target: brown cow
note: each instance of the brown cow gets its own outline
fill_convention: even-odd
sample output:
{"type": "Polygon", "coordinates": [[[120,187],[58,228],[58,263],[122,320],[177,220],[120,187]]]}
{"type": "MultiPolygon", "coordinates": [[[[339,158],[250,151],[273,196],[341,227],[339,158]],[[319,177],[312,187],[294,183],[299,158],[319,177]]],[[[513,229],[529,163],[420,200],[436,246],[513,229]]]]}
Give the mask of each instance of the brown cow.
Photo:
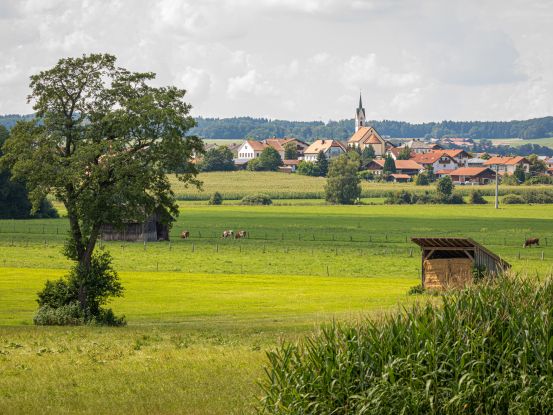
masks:
{"type": "Polygon", "coordinates": [[[224,232],[223,230],[222,237],[223,239],[230,238],[232,238],[234,235],[234,231],[232,230],[225,230],[224,232]]]}
{"type": "Polygon", "coordinates": [[[528,238],[524,243],[523,248],[529,247],[533,245],[535,245],[539,246],[539,238],[528,238]]]}
{"type": "Polygon", "coordinates": [[[188,239],[190,236],[190,232],[187,230],[185,230],[181,232],[180,237],[180,238],[184,239],[188,239]]]}
{"type": "Polygon", "coordinates": [[[239,230],[241,231],[237,231],[237,234],[236,232],[235,237],[236,239],[245,238],[247,237],[247,232],[244,230],[239,230]]]}

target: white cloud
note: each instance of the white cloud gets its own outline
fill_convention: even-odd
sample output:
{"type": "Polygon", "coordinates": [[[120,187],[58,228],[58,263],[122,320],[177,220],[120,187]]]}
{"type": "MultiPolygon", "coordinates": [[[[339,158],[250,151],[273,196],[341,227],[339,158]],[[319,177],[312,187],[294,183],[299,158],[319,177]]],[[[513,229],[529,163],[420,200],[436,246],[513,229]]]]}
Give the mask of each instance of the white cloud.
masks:
{"type": "Polygon", "coordinates": [[[403,72],[395,71],[388,67],[378,64],[376,54],[370,53],[365,56],[360,56],[356,55],[351,57],[348,61],[344,63],[342,73],[342,82],[348,86],[358,87],[362,85],[373,85],[385,88],[404,87],[413,85],[419,82],[420,78],[418,74],[413,72],[403,72]]]}
{"type": "Polygon", "coordinates": [[[228,95],[231,99],[234,99],[245,96],[275,95],[278,93],[273,86],[272,87],[268,81],[262,79],[255,69],[251,69],[243,75],[229,78],[227,91],[228,95]]]}
{"type": "Polygon", "coordinates": [[[212,83],[211,76],[204,70],[197,68],[187,66],[178,78],[178,84],[187,90],[190,98],[191,99],[204,101],[211,91],[212,83]]]}
{"type": "Polygon", "coordinates": [[[553,8],[548,0],[521,0],[516,2],[467,0],[462,2],[387,0],[160,0],[153,6],[150,0],[0,0],[0,113],[31,112],[31,107],[25,103],[30,75],[53,65],[61,57],[108,51],[116,55],[121,66],[138,71],[155,71],[158,75],[157,84],[175,84],[186,89],[196,115],[217,116],[251,115],[295,119],[352,118],[359,88],[367,99],[367,110],[371,117],[422,121],[440,119],[518,119],[547,115],[553,112],[553,51],[545,47],[553,36],[553,8]]]}

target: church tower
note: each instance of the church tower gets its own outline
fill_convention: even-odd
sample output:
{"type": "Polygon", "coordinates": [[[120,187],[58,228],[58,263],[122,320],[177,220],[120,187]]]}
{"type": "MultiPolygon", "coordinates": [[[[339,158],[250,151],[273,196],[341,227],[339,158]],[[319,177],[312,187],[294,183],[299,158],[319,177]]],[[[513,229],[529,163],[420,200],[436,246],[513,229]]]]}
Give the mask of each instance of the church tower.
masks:
{"type": "Polygon", "coordinates": [[[359,106],[356,110],[355,125],[355,132],[357,132],[360,128],[365,126],[365,110],[362,105],[362,101],[361,94],[360,92],[359,102],[359,106]]]}

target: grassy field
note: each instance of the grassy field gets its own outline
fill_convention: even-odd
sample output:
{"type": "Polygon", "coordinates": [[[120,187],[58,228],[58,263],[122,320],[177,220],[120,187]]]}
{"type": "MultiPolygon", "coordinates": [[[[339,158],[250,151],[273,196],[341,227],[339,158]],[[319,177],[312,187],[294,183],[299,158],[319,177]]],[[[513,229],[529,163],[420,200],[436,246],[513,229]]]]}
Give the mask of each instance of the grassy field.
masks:
{"type": "Polygon", "coordinates": [[[408,239],[414,235],[470,236],[506,258],[517,272],[540,277],[552,273],[553,243],[553,210],[547,206],[510,205],[495,211],[492,206],[437,206],[333,206],[321,205],[253,207],[235,206],[208,206],[203,202],[183,202],[181,215],[172,230],[172,243],[104,243],[112,255],[126,290],[124,297],[109,304],[117,314],[126,314],[130,326],[122,328],[68,327],[32,327],[32,316],[36,308],[35,297],[45,280],[60,277],[70,265],[60,252],[68,228],[67,219],[0,221],[0,413],[18,414],[35,413],[132,413],[239,414],[251,412],[260,394],[257,382],[264,374],[265,352],[284,340],[295,339],[332,320],[360,320],[369,316],[376,317],[412,300],[406,291],[418,282],[420,259],[418,250],[408,239]],[[223,229],[247,229],[252,237],[246,240],[221,240],[219,236],[223,229]],[[543,247],[523,250],[521,246],[525,236],[540,236],[543,247]],[[191,239],[184,241],[177,237],[182,228],[191,230],[191,239]]]}
{"type": "MultiPolygon", "coordinates": [[[[221,193],[224,199],[240,199],[246,195],[258,193],[264,193],[275,199],[324,199],[324,186],[326,182],[326,178],[304,176],[296,174],[289,174],[273,172],[259,172],[238,171],[234,172],[220,172],[200,173],[199,178],[203,183],[202,189],[198,190],[194,187],[186,187],[173,176],[170,177],[172,187],[178,199],[183,200],[207,200],[216,191],[221,193]]],[[[362,198],[382,198],[391,192],[404,189],[420,192],[435,190],[435,185],[425,186],[416,186],[412,183],[383,183],[362,181],[362,198]]],[[[457,191],[467,195],[474,189],[478,189],[490,195],[494,193],[495,189],[494,185],[486,185],[482,186],[456,186],[457,191]]],[[[500,185],[500,194],[505,194],[514,191],[522,191],[530,186],[512,186],[500,185]]],[[[538,190],[544,188],[552,188],[545,186],[532,186],[531,189],[538,190]]]]}
{"type": "Polygon", "coordinates": [[[507,138],[499,138],[490,140],[496,145],[508,145],[513,147],[517,147],[521,146],[525,144],[536,144],[553,148],[553,137],[548,137],[544,138],[529,139],[507,138]]]}

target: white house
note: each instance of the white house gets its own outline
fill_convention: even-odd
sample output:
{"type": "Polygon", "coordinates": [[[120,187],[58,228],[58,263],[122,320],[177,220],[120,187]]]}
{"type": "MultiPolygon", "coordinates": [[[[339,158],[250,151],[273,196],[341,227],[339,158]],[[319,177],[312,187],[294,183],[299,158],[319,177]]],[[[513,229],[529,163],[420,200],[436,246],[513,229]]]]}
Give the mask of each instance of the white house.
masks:
{"type": "Polygon", "coordinates": [[[450,156],[443,151],[434,151],[426,153],[416,153],[410,158],[427,169],[432,169],[432,172],[447,170],[454,170],[459,167],[458,163],[450,156]]]}
{"type": "Polygon", "coordinates": [[[482,166],[492,168],[494,171],[497,164],[497,169],[499,174],[508,174],[512,175],[514,173],[517,166],[520,165],[525,172],[529,172],[530,162],[524,157],[519,156],[513,157],[506,156],[508,157],[495,156],[497,157],[492,157],[484,162],[482,166]]]}
{"type": "Polygon", "coordinates": [[[237,158],[241,160],[250,160],[260,156],[263,150],[268,147],[268,145],[257,141],[251,140],[245,140],[240,146],[237,150],[237,158]]]}
{"type": "Polygon", "coordinates": [[[322,139],[314,141],[304,152],[304,161],[316,162],[319,152],[322,151],[328,160],[336,157],[347,152],[343,144],[335,140],[330,140],[322,139]]]}

